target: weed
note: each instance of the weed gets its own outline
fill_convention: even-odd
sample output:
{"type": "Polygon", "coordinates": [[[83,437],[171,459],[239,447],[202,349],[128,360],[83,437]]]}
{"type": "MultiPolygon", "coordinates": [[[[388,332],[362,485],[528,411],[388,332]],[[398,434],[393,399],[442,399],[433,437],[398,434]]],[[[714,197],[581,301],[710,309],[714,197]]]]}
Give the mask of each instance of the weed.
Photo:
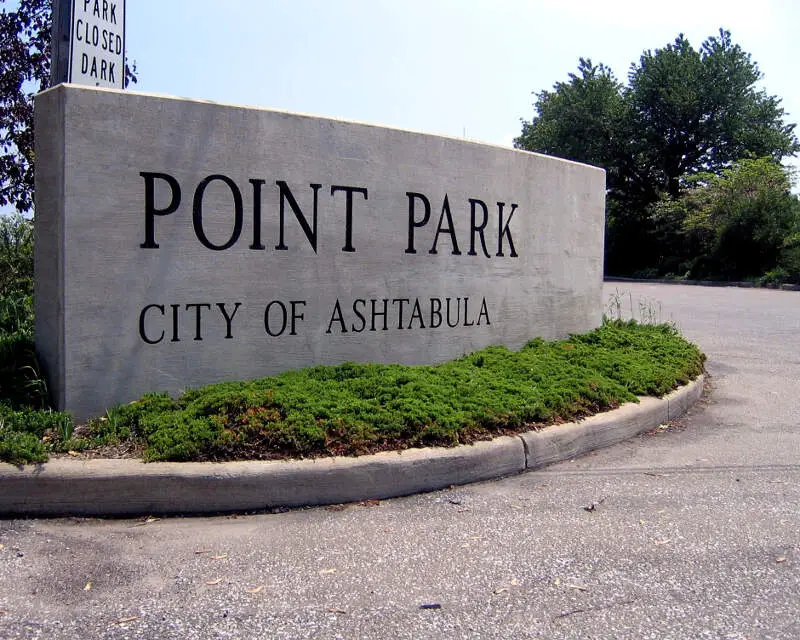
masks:
{"type": "Polygon", "coordinates": [[[72,435],[72,419],[68,414],[46,410],[25,409],[17,410],[0,403],[0,460],[16,464],[27,462],[41,462],[47,459],[49,451],[59,451],[63,449],[63,443],[68,442],[72,435]]]}
{"type": "Polygon", "coordinates": [[[650,325],[664,324],[662,304],[659,300],[648,298],[638,298],[638,316],[634,311],[633,295],[631,291],[622,292],[617,288],[609,297],[604,310],[604,318],[615,321],[636,320],[641,324],[650,325]],[[627,299],[627,305],[623,305],[627,299]]]}

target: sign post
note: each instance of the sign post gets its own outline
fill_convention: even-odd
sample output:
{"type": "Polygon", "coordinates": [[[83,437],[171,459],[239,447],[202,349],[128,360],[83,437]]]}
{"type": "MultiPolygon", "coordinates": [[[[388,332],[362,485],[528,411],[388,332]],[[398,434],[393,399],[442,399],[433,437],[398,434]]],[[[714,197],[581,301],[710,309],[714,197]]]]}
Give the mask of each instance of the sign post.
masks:
{"type": "Polygon", "coordinates": [[[123,89],[125,80],[125,0],[53,0],[52,11],[53,21],[51,85],[67,82],[90,86],[123,89]]]}

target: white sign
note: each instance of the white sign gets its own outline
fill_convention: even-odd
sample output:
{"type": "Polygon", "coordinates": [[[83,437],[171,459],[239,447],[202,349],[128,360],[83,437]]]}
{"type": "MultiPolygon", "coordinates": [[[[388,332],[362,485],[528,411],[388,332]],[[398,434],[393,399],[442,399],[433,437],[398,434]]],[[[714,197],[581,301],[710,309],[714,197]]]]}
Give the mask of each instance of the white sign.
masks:
{"type": "Polygon", "coordinates": [[[124,89],[125,65],[125,0],[72,0],[71,50],[68,81],[76,84],[124,89]]]}

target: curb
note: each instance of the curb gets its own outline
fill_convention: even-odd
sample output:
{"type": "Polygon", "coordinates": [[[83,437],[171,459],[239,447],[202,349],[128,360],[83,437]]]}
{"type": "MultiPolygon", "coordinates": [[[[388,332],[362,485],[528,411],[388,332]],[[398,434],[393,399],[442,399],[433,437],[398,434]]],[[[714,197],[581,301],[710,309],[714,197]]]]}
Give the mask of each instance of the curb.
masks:
{"type": "Polygon", "coordinates": [[[682,415],[703,393],[705,375],[659,399],[646,396],[612,411],[592,416],[582,421],[552,426],[544,429],[453,448],[430,448],[381,453],[355,458],[341,457],[294,461],[263,461],[212,463],[143,463],[137,460],[59,460],[20,468],[0,462],[0,516],[123,516],[157,514],[191,514],[248,511],[342,503],[397,497],[516,474],[606,447],[682,415]]]}
{"type": "Polygon", "coordinates": [[[794,284],[770,284],[762,285],[752,281],[688,280],[662,279],[648,279],[610,276],[604,278],[604,282],[609,283],[664,284],[694,286],[719,287],[752,288],[777,290],[792,291],[800,291],[800,285],[794,284]]]}

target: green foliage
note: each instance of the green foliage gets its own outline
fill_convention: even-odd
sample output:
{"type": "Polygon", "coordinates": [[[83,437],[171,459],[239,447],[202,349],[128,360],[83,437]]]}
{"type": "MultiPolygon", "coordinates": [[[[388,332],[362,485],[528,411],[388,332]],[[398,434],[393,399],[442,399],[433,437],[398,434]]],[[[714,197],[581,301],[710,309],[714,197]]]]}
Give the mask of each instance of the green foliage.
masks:
{"type": "Polygon", "coordinates": [[[77,444],[72,441],[72,420],[68,414],[44,410],[25,409],[15,410],[5,404],[0,404],[0,461],[16,464],[47,461],[48,451],[65,450],[77,444]]]}
{"type": "Polygon", "coordinates": [[[115,408],[81,428],[78,437],[69,414],[28,409],[17,410],[0,403],[0,459],[17,463],[46,460],[48,453],[124,444],[141,449],[146,460],[182,460],[257,459],[293,456],[348,455],[426,445],[452,445],[580,417],[616,406],[644,394],[661,395],[697,376],[703,369],[704,355],[667,325],[645,325],[615,320],[590,333],[555,342],[534,339],[516,353],[498,345],[437,366],[413,366],[346,363],[338,366],[319,366],[252,381],[221,383],[189,391],[176,400],[165,394],[148,393],[138,401],[115,408]]]}
{"type": "MultiPolygon", "coordinates": [[[[34,169],[33,112],[33,94],[48,86],[50,71],[50,22],[51,0],[21,0],[15,10],[4,10],[0,14],[0,108],[0,206],[11,205],[21,212],[30,211],[33,205],[34,169]]],[[[4,5],[6,0],[0,0],[4,5]]]]}
{"type": "MultiPolygon", "coordinates": [[[[0,298],[14,298],[18,297],[31,298],[33,293],[33,222],[19,215],[0,216],[0,298]]],[[[11,328],[10,321],[18,327],[21,323],[18,312],[13,314],[10,318],[6,312],[0,315],[0,330],[7,331],[11,328]]]]}
{"type": "Polygon", "coordinates": [[[784,239],[780,249],[779,266],[775,271],[779,271],[781,278],[779,282],[788,282],[800,284],[800,230],[792,233],[784,239]]]}
{"type": "Polygon", "coordinates": [[[127,442],[143,448],[146,460],[191,460],[258,459],[293,456],[348,455],[426,445],[453,445],[589,415],[646,394],[661,395],[697,376],[703,369],[704,355],[669,326],[607,320],[601,328],[587,334],[553,342],[534,339],[516,353],[497,345],[437,366],[413,366],[346,363],[338,366],[319,366],[252,381],[221,383],[189,391],[175,401],[165,394],[148,394],[137,402],[118,407],[82,429],[82,441],[65,434],[52,436],[47,449],[127,442]]]}
{"type": "Polygon", "coordinates": [[[676,263],[680,263],[676,270],[691,278],[733,280],[756,279],[765,274],[764,283],[791,281],[800,274],[800,201],[791,192],[791,172],[769,158],[739,160],[717,174],[707,173],[684,177],[678,197],[665,196],[650,208],[656,228],[664,231],[659,237],[659,263],[665,273],[676,263]]]}
{"type": "Polygon", "coordinates": [[[40,374],[33,343],[33,229],[31,221],[17,215],[8,217],[0,216],[0,403],[7,403],[17,407],[29,406],[42,407],[46,405],[46,387],[40,374]]]}
{"type": "Polygon", "coordinates": [[[656,274],[673,273],[689,266],[686,260],[661,243],[666,239],[670,243],[677,241],[685,213],[664,202],[664,197],[678,199],[688,177],[710,173],[718,176],[739,159],[769,158],[776,163],[800,150],[793,124],[784,124],[785,113],[778,98],[755,88],[762,76],[751,56],[731,41],[731,34],[721,29],[718,36],[708,38],[697,51],[682,34],[663,48],[645,51],[629,71],[627,87],[617,82],[608,68],[580,59],[578,73],[569,75],[571,81],[556,83],[553,90],[537,93],[536,116],[529,122],[523,121],[522,135],[514,141],[518,148],[548,153],[604,167],[607,171],[606,272],[616,274],[650,272],[656,274]]]}
{"type": "Polygon", "coordinates": [[[762,75],[750,55],[733,43],[729,32],[720,30],[719,37],[709,37],[697,52],[683,35],[662,49],[643,52],[638,65],[633,65],[629,74],[628,96],[633,106],[634,128],[642,143],[649,167],[661,190],[677,196],[681,176],[704,172],[717,173],[739,158],[768,156],[777,161],[800,150],[792,125],[783,124],[784,113],[779,99],[755,88],[762,75]]]}
{"type": "Polygon", "coordinates": [[[537,94],[536,108],[538,115],[532,122],[523,121],[522,134],[513,142],[519,148],[557,155],[573,160],[604,166],[610,166],[618,154],[615,132],[619,129],[624,116],[625,104],[622,95],[622,86],[606,66],[593,64],[591,60],[580,58],[577,74],[569,73],[569,82],[556,82],[553,91],[543,91],[537,94]]]}

